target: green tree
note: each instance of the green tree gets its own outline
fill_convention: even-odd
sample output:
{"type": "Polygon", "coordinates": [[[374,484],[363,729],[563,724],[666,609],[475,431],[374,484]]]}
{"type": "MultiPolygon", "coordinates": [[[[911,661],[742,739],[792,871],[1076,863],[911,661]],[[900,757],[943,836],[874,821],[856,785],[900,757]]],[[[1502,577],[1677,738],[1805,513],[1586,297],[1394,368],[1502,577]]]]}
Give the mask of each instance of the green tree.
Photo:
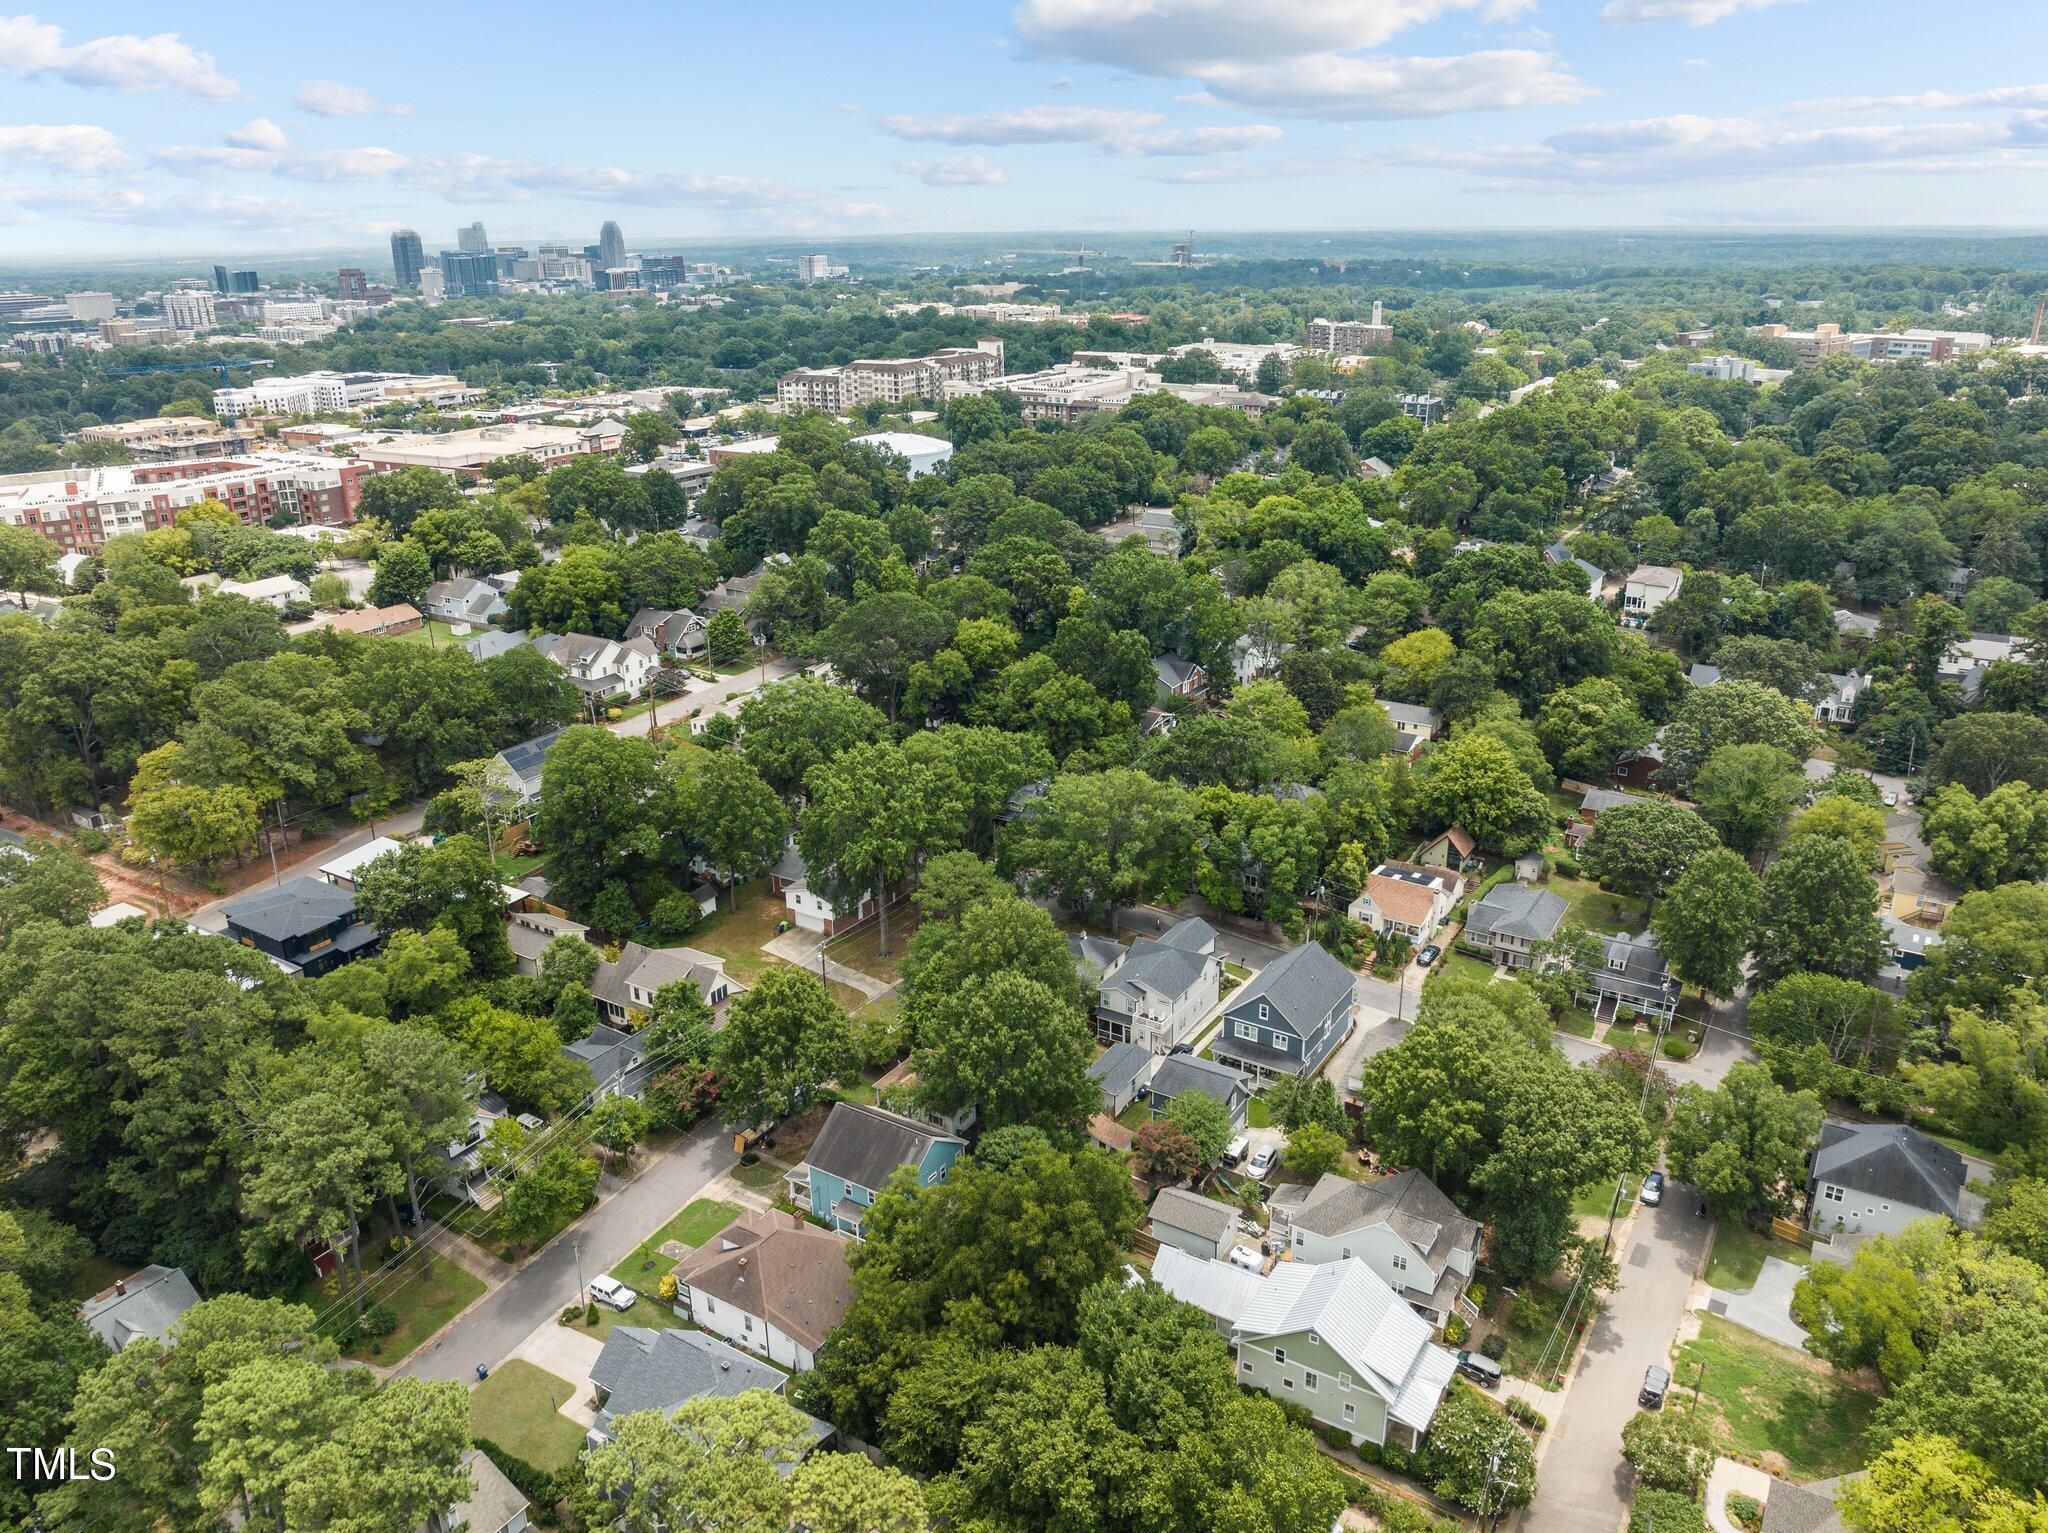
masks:
{"type": "Polygon", "coordinates": [[[1950,720],[1941,730],[1939,747],[1928,765],[1928,774],[1935,782],[1959,784],[1981,797],[2014,780],[2048,792],[2048,722],[2030,714],[2003,712],[1965,714],[1950,720]]]}
{"type": "Polygon", "coordinates": [[[626,1096],[612,1096],[599,1101],[586,1117],[585,1126],[592,1141],[614,1155],[629,1155],[633,1147],[644,1139],[651,1125],[651,1112],[640,1102],[626,1096]]]}
{"type": "Polygon", "coordinates": [[[1467,1385],[1455,1384],[1436,1412],[1424,1453],[1435,1494],[1470,1511],[1488,1515],[1528,1504],[1537,1486],[1534,1447],[1526,1433],[1467,1385]]]}
{"type": "Polygon", "coordinates": [[[1880,808],[1859,802],[1841,794],[1825,793],[1792,820],[1784,832],[1789,840],[1811,835],[1834,837],[1856,847],[1870,865],[1876,866],[1880,847],[1886,836],[1885,815],[1880,808]]]}
{"type": "Polygon", "coordinates": [[[725,1078],[725,1099],[732,1105],[734,1121],[748,1126],[779,1122],[832,1081],[851,1074],[856,1065],[855,1047],[845,1013],[826,991],[822,982],[808,971],[773,964],[760,973],[753,988],[730,1003],[726,1028],[718,1035],[717,1063],[725,1078]]]}
{"type": "Polygon", "coordinates": [[[781,1533],[790,1526],[791,1476],[813,1443],[804,1414],[776,1395],[758,1389],[731,1396],[698,1396],[670,1412],[653,1410],[630,1413],[612,1422],[610,1440],[584,1455],[581,1468],[588,1489],[624,1533],[651,1533],[674,1528],[716,1528],[725,1533],[781,1533]]]}
{"type": "Polygon", "coordinates": [[[881,1466],[859,1453],[813,1453],[793,1470],[788,1479],[790,1523],[814,1533],[925,1533],[930,1526],[919,1482],[897,1469],[881,1466]]]}
{"type": "Polygon", "coordinates": [[[715,664],[731,665],[743,657],[751,646],[751,638],[740,615],[732,609],[726,608],[714,613],[706,627],[706,641],[709,654],[715,664]]]}
{"type": "Polygon", "coordinates": [[[375,518],[400,533],[407,531],[417,516],[426,511],[454,509],[462,505],[461,492],[450,477],[430,468],[413,466],[370,476],[363,483],[358,509],[358,518],[375,518]]]}
{"type": "Polygon", "coordinates": [[[1900,1007],[1890,997],[1866,984],[1821,973],[1792,973],[1752,997],[1747,1017],[1751,1034],[1758,1042],[1800,1049],[1815,1044],[1823,1046],[1829,1059],[1838,1063],[1869,1062],[1884,1065],[1894,1060],[1907,1028],[1900,1007]]]}
{"type": "Polygon", "coordinates": [[[965,835],[964,807],[939,774],[895,745],[875,744],[855,747],[813,769],[805,781],[810,802],[798,827],[797,843],[813,878],[854,908],[869,896],[877,901],[878,953],[889,953],[888,910],[895,887],[912,874],[927,855],[958,846],[965,835]]]}
{"type": "Polygon", "coordinates": [[[788,835],[788,813],[782,801],[750,762],[737,752],[721,751],[691,756],[684,762],[675,787],[675,823],[709,865],[731,881],[757,876],[779,856],[788,835]]]}
{"type": "Polygon", "coordinates": [[[1716,995],[1731,995],[1740,983],[1742,964],[1754,940],[1763,914],[1762,885],[1744,858],[1724,847],[1712,847],[1693,857],[1655,910],[1651,925],[1661,951],[1679,979],[1716,995]]]}
{"type": "Polygon", "coordinates": [[[1778,748],[1796,764],[1805,761],[1814,740],[1815,723],[1808,707],[1770,688],[1750,681],[1724,681],[1713,686],[1693,689],[1680,705],[1662,739],[1667,773],[1680,785],[1690,784],[1708,760],[1718,751],[1732,745],[1768,745],[1778,748]]]}
{"type": "Polygon", "coordinates": [[[1650,742],[1655,729],[1628,694],[1610,678],[1592,677],[1553,693],[1545,700],[1534,726],[1543,749],[1560,775],[1596,781],[1605,777],[1625,757],[1650,742]]]}
{"type": "Polygon", "coordinates": [[[1988,1211],[1981,1229],[1986,1242],[2048,1269],[2048,1180],[2030,1176],[2003,1178],[1993,1185],[1988,1201],[1988,1211]]]}
{"type": "Polygon", "coordinates": [[[1980,1329],[1950,1334],[1935,1347],[1922,1369],[1900,1384],[1891,1397],[1879,1405],[1873,1424],[1873,1441],[1888,1445],[1906,1436],[1944,1435],[1985,1462],[2008,1484],[2027,1493],[2048,1487],[2048,1306],[2004,1307],[1986,1317],[1980,1329]]]}
{"type": "Polygon", "coordinates": [[[1877,915],[1877,887],[1870,871],[1853,846],[1828,838],[1808,837],[1791,844],[1766,873],[1763,881],[1764,915],[1756,946],[1758,976],[1765,985],[1801,969],[1855,979],[1873,977],[1884,953],[1883,930],[1877,915]]]}
{"type": "Polygon", "coordinates": [[[1462,826],[1483,846],[1510,855],[1538,846],[1550,821],[1550,806],[1507,744],[1491,734],[1465,734],[1430,753],[1416,777],[1418,798],[1425,815],[1438,827],[1462,826]]]}
{"type": "Polygon", "coordinates": [[[1640,1484],[1654,1489],[1698,1495],[1717,1454],[1717,1438],[1707,1422],[1695,1410],[1674,1408],[1660,1411],[1639,1411],[1622,1429],[1623,1456],[1634,1467],[1640,1484]]]}
{"type": "Polygon", "coordinates": [[[1674,1102],[1668,1149],[1673,1174],[1696,1185],[1717,1217],[1755,1218],[1789,1209],[1804,1178],[1807,1157],[1818,1138],[1825,1111],[1813,1092],[1788,1093],[1775,1083],[1764,1066],[1738,1062],[1712,1092],[1691,1083],[1681,1087],[1674,1102]]]}
{"type": "Polygon", "coordinates": [[[433,581],[433,568],[429,556],[418,543],[409,538],[383,545],[378,555],[374,579],[368,593],[369,600],[376,605],[417,604],[433,581]]]}
{"type": "Polygon", "coordinates": [[[599,1172],[597,1161],[581,1155],[570,1145],[555,1145],[514,1176],[502,1199],[500,1219],[507,1234],[522,1246],[532,1247],[554,1233],[589,1206],[595,1194],[599,1172]]]}
{"type": "Polygon", "coordinates": [[[1195,809],[1185,790],[1135,771],[1114,769],[1091,774],[1065,774],[1053,778],[1045,795],[1014,823],[1001,845],[1002,865],[1024,875],[1034,895],[1052,895],[1064,909],[1096,922],[1113,923],[1117,907],[1147,899],[1177,900],[1192,880],[1198,848],[1195,809]]]}
{"type": "Polygon", "coordinates": [[[1019,972],[997,971],[976,975],[938,1001],[921,1019],[914,1062],[922,1101],[944,1114],[976,1107],[986,1128],[1028,1123],[1056,1135],[1078,1136],[1100,1105],[1100,1090],[1087,1071],[1094,1052],[1085,1015],[1061,995],[1019,972]]]}
{"type": "Polygon", "coordinates": [[[32,920],[48,920],[64,926],[79,926],[106,901],[106,893],[90,861],[61,843],[30,840],[0,859],[0,939],[7,937],[32,920]]]}
{"type": "Polygon", "coordinates": [[[356,876],[356,905],[360,916],[386,933],[406,928],[423,932],[438,925],[456,933],[470,952],[476,974],[489,978],[511,971],[511,959],[502,916],[503,886],[494,860],[484,844],[471,835],[450,836],[434,844],[411,842],[366,864],[356,876]]]}
{"type": "Polygon", "coordinates": [[[1718,847],[1716,833],[1700,816],[1684,806],[1660,800],[1640,800],[1615,805],[1601,812],[1585,845],[1582,861],[1586,870],[1603,883],[1624,890],[1659,896],[1683,877],[1695,861],[1718,847]]]}
{"type": "Polygon", "coordinates": [[[420,1179],[434,1164],[434,1157],[465,1133],[477,1099],[468,1060],[457,1046],[425,1028],[391,1025],[372,1028],[358,1042],[363,1080],[370,1089],[373,1114],[398,1162],[414,1224],[421,1223],[420,1179]]]}
{"type": "Polygon", "coordinates": [[[2006,782],[1980,799],[1961,784],[1951,784],[1934,794],[1922,820],[1932,867],[1942,877],[1966,889],[1988,889],[2001,884],[2040,879],[2048,870],[2048,796],[2019,781],[2006,782]]]}
{"type": "Polygon", "coordinates": [[[788,800],[799,794],[811,769],[854,747],[882,740],[889,724],[880,712],[848,690],[806,676],[776,683],[751,696],[739,707],[740,751],[776,792],[788,800]]]}
{"type": "Polygon", "coordinates": [[[1857,1533],[2014,1533],[2038,1525],[2048,1508],[2038,1493],[2024,1499],[2002,1483],[1992,1466],[1948,1437],[1928,1434],[1901,1437],[1870,1463],[1867,1472],[1845,1480],[1834,1497],[1845,1526],[1857,1533]]]}
{"type": "Polygon", "coordinates": [[[1321,1123],[1308,1122],[1291,1131],[1287,1138],[1286,1160],[1290,1167],[1298,1174],[1317,1178],[1336,1170],[1343,1162],[1346,1151],[1344,1140],[1321,1123]]]}
{"type": "Polygon", "coordinates": [[[239,855],[256,842],[259,830],[258,802],[246,788],[230,785],[211,789],[172,781],[133,796],[129,832],[134,841],[155,855],[175,864],[212,864],[229,855],[239,855]]]}
{"type": "Polygon", "coordinates": [[[543,763],[542,793],[535,821],[536,838],[549,849],[549,873],[558,899],[572,908],[589,910],[608,886],[626,884],[653,865],[663,852],[653,810],[658,778],[655,751],[643,738],[618,736],[599,726],[578,726],[565,731],[549,749],[543,763]]]}
{"type": "Polygon", "coordinates": [[[1695,777],[1693,791],[1702,815],[1731,848],[1746,855],[1759,854],[1774,845],[1787,816],[1807,788],[1796,761],[1778,748],[1763,744],[1727,745],[1711,753],[1695,777]]]}

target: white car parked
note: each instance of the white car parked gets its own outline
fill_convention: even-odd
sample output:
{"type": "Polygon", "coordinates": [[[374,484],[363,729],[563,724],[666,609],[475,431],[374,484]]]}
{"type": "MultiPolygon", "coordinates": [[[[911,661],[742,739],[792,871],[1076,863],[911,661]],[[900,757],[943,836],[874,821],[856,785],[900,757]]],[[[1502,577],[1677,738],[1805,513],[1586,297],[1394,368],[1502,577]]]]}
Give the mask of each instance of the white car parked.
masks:
{"type": "Polygon", "coordinates": [[[609,1275],[601,1275],[591,1282],[589,1290],[591,1300],[622,1312],[630,1310],[638,1301],[637,1292],[609,1275]]]}

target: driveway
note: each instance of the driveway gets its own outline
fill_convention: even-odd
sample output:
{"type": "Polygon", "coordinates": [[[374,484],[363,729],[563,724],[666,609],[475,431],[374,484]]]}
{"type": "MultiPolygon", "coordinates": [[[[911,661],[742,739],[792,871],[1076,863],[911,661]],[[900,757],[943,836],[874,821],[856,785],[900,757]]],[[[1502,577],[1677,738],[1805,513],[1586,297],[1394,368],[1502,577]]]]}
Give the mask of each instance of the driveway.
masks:
{"type": "Polygon", "coordinates": [[[1807,1269],[1775,1257],[1767,1257],[1756,1282],[1746,1293],[1710,1288],[1707,1310],[1784,1346],[1805,1351],[1808,1333],[1791,1318],[1789,1307],[1794,1289],[1807,1269]]]}
{"type": "MultiPolygon", "coordinates": [[[[768,683],[795,674],[803,668],[799,663],[788,660],[775,660],[714,682],[696,685],[688,692],[659,702],[654,709],[654,727],[663,727],[686,720],[694,713],[706,716],[728,711],[741,699],[768,683]]],[[[651,725],[645,714],[608,725],[615,734],[645,736],[651,725]]]]}
{"type": "Polygon", "coordinates": [[[477,1366],[493,1367],[515,1351],[539,1326],[554,1319],[576,1298],[580,1285],[624,1259],[717,1176],[737,1162],[726,1133],[718,1123],[708,1121],[649,1165],[619,1192],[607,1198],[400,1368],[401,1374],[432,1380],[474,1381],[477,1366]]]}
{"type": "Polygon", "coordinates": [[[550,1318],[520,1343],[511,1356],[526,1361],[573,1386],[574,1394],[559,1410],[588,1429],[596,1415],[590,1404],[594,1391],[590,1378],[604,1346],[594,1335],[560,1324],[558,1318],[550,1318]]]}
{"type": "Polygon", "coordinates": [[[1671,1346],[1686,1309],[1694,1277],[1704,1253],[1709,1225],[1695,1215],[1696,1194],[1674,1184],[1660,1207],[1638,1209],[1629,1243],[1620,1255],[1621,1282],[1594,1326],[1564,1402],[1549,1411],[1555,1422],[1540,1459],[1537,1495],[1519,1523],[1524,1533],[1612,1533],[1624,1519],[1633,1473],[1620,1454],[1621,1429],[1637,1410],[1636,1397],[1648,1365],[1669,1366],[1671,1346]]]}
{"type": "Polygon", "coordinates": [[[820,964],[820,949],[825,939],[823,935],[793,926],[789,931],[776,936],[764,944],[762,950],[796,967],[822,974],[824,978],[845,984],[872,1000],[893,988],[890,983],[843,965],[826,956],[820,964]]]}

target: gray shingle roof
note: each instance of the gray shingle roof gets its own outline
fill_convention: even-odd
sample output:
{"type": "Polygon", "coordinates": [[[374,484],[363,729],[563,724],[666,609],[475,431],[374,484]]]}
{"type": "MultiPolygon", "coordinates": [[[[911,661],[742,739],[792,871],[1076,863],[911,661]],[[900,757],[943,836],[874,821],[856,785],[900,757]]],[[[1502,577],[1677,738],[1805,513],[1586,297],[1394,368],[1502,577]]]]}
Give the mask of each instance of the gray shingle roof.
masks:
{"type": "Polygon", "coordinates": [[[1219,1243],[1232,1228],[1236,1219],[1236,1212],[1227,1205],[1180,1188],[1162,1188],[1151,1205],[1150,1216],[1154,1221],[1219,1243]]]}
{"type": "Polygon", "coordinates": [[[644,1057],[644,1046],[637,1036],[600,1022],[583,1040],[563,1046],[562,1052],[589,1067],[596,1083],[601,1087],[640,1067],[644,1057]]]}
{"type": "Polygon", "coordinates": [[[184,1313],[201,1301],[183,1269],[152,1264],[117,1285],[88,1300],[80,1309],[81,1319],[112,1349],[119,1350],[142,1338],[163,1339],[184,1313]]]}
{"type": "Polygon", "coordinates": [[[1962,1157],[1914,1128],[1896,1124],[1853,1125],[1834,1123],[1825,1125],[1813,1165],[1814,1178],[1886,1200],[1957,1216],[1967,1173],[1962,1157]]]}
{"type": "Polygon", "coordinates": [[[806,1164],[836,1176],[851,1185],[877,1192],[900,1167],[920,1163],[933,1144],[960,1141],[915,1121],[881,1109],[844,1102],[836,1104],[806,1156],[806,1164]]]}
{"type": "Polygon", "coordinates": [[[602,961],[591,982],[591,992],[596,999],[623,1008],[644,1005],[630,995],[634,987],[651,994],[671,983],[687,980],[694,983],[706,1000],[717,981],[723,977],[722,960],[690,947],[654,948],[630,941],[622,948],[618,961],[602,961]]]}
{"type": "Polygon", "coordinates": [[[1154,1102],[1169,1102],[1186,1089],[1201,1090],[1228,1108],[1236,1095],[1249,1096],[1249,1088],[1244,1076],[1236,1070],[1191,1054],[1170,1054],[1159,1061],[1151,1085],[1154,1102]]]}
{"type": "Polygon", "coordinates": [[[1675,998],[1678,987],[1653,933],[1645,932],[1639,935],[1622,934],[1604,937],[1602,965],[1587,974],[1588,986],[1597,993],[1614,995],[1626,1001],[1661,1001],[1675,998]]]}
{"type": "Polygon", "coordinates": [[[336,921],[354,915],[354,893],[316,878],[302,875],[288,879],[276,887],[250,894],[223,907],[223,914],[230,923],[272,941],[285,942],[323,930],[336,921]]]}
{"type": "Polygon", "coordinates": [[[1195,987],[1205,973],[1210,960],[1200,953],[1147,938],[1139,938],[1101,981],[1103,989],[1147,990],[1175,1001],[1195,987]]]}
{"type": "Polygon", "coordinates": [[[1294,948],[1264,968],[1232,998],[1227,1012],[1234,1016],[1245,1012],[1248,1006],[1261,1001],[1298,1036],[1305,1036],[1329,1014],[1351,1002],[1357,975],[1314,940],[1294,948]]]}
{"type": "Polygon", "coordinates": [[[1104,972],[1122,960],[1125,950],[1121,944],[1110,938],[1082,934],[1068,936],[1068,947],[1078,969],[1091,984],[1099,980],[1104,972]]]}
{"type": "Polygon", "coordinates": [[[1210,923],[1199,917],[1189,917],[1181,920],[1161,934],[1157,940],[1164,945],[1194,952],[1212,951],[1218,933],[1210,923]]]}
{"type": "Polygon", "coordinates": [[[1294,1224],[1313,1233],[1333,1237],[1384,1221],[1420,1253],[1434,1274],[1441,1274],[1452,1250],[1477,1250],[1483,1226],[1463,1215],[1423,1172],[1410,1168],[1365,1185],[1333,1174],[1322,1177],[1291,1219],[1294,1224]]]}
{"type": "Polygon", "coordinates": [[[1108,1091],[1119,1092],[1133,1084],[1154,1058],[1150,1050],[1139,1044],[1123,1042],[1111,1046],[1088,1067],[1087,1075],[1108,1091]]]}
{"type": "Polygon", "coordinates": [[[1551,891],[1533,889],[1519,884],[1505,883],[1496,887],[1472,905],[1467,915],[1466,934],[1475,938],[1490,934],[1524,938],[1533,941],[1547,941],[1556,934],[1568,909],[1568,902],[1551,891]]]}
{"type": "Polygon", "coordinates": [[[780,1371],[705,1333],[621,1325],[613,1330],[591,1370],[592,1383],[609,1394],[597,1423],[648,1409],[668,1411],[701,1396],[731,1396],[757,1388],[780,1392],[787,1380],[780,1371]]]}

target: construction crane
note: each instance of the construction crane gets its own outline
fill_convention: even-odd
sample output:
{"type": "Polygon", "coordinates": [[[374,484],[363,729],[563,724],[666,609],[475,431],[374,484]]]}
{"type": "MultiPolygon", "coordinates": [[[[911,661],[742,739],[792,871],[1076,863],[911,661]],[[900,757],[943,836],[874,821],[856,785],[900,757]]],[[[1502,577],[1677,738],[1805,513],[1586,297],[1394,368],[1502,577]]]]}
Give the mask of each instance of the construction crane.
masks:
{"type": "Polygon", "coordinates": [[[229,369],[273,365],[274,358],[248,358],[151,364],[107,369],[103,376],[108,379],[124,378],[143,375],[205,371],[215,372],[223,387],[229,386],[229,369]]]}

